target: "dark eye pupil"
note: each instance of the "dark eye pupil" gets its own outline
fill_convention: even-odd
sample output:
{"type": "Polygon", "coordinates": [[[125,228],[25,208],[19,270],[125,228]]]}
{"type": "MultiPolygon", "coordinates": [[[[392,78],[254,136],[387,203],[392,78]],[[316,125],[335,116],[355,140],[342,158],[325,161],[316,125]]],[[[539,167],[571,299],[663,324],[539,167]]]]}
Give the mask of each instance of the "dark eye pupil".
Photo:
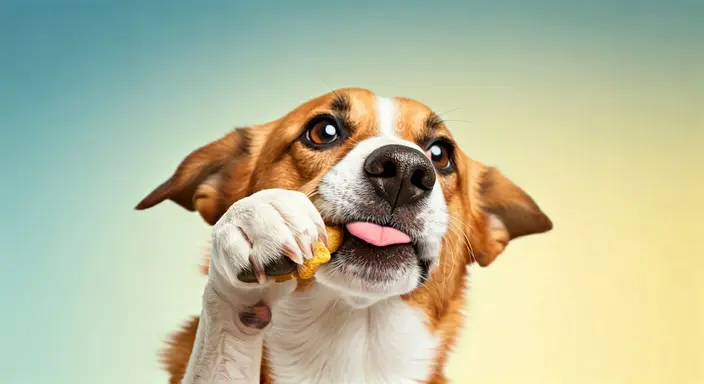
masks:
{"type": "Polygon", "coordinates": [[[320,135],[321,139],[328,140],[335,138],[337,135],[337,128],[330,124],[326,124],[323,128],[320,133],[320,135]]]}
{"type": "Polygon", "coordinates": [[[436,145],[435,145],[430,148],[431,157],[432,161],[441,161],[443,158],[443,151],[441,147],[436,145]]]}
{"type": "Polygon", "coordinates": [[[306,129],[304,138],[302,137],[304,144],[315,149],[326,149],[331,147],[339,141],[345,139],[345,126],[339,126],[334,118],[326,117],[320,117],[310,122],[308,127],[306,129]]]}

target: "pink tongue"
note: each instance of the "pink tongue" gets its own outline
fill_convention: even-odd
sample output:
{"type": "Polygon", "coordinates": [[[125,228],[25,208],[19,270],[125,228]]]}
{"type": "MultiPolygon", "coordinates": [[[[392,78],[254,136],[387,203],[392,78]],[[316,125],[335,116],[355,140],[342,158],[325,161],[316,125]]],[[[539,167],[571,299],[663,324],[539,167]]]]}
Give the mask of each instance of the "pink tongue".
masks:
{"type": "Polygon", "coordinates": [[[385,227],[366,222],[355,222],[347,224],[347,226],[349,233],[372,245],[381,247],[396,244],[410,243],[411,241],[410,237],[402,232],[390,227],[385,227]]]}

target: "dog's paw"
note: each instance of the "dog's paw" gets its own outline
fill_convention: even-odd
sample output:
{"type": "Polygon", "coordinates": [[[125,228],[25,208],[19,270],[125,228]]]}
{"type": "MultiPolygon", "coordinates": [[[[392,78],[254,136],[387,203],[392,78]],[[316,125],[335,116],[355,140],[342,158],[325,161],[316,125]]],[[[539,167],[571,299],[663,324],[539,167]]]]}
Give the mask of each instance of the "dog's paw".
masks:
{"type": "Polygon", "coordinates": [[[271,277],[285,275],[295,270],[298,264],[302,264],[304,260],[312,257],[315,243],[319,240],[326,241],[326,232],[323,220],[311,201],[302,192],[280,189],[268,189],[256,193],[233,204],[215,225],[212,232],[212,251],[210,265],[210,275],[219,280],[223,280],[233,286],[238,287],[269,285],[272,281],[271,277]]]}

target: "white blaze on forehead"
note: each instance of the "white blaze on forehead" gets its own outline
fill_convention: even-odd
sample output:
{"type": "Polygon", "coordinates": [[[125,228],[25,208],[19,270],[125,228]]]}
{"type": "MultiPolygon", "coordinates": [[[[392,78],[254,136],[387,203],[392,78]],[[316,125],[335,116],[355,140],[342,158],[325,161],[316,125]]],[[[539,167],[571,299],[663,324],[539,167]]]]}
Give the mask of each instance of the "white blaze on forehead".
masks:
{"type": "Polygon", "coordinates": [[[391,137],[396,136],[395,120],[396,106],[392,99],[378,96],[376,98],[376,106],[379,129],[379,136],[384,136],[391,137]]]}

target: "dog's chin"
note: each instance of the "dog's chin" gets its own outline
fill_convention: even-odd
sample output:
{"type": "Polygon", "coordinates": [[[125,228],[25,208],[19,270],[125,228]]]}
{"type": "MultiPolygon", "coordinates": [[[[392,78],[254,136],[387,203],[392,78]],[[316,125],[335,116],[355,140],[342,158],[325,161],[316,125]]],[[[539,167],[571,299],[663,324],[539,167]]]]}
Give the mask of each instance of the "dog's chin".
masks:
{"type": "Polygon", "coordinates": [[[422,275],[417,247],[411,244],[400,244],[383,247],[376,247],[346,233],[345,240],[338,250],[334,253],[330,262],[320,268],[316,275],[316,280],[322,284],[340,292],[345,300],[354,307],[365,307],[385,298],[409,293],[418,287],[422,279],[422,275]]]}

